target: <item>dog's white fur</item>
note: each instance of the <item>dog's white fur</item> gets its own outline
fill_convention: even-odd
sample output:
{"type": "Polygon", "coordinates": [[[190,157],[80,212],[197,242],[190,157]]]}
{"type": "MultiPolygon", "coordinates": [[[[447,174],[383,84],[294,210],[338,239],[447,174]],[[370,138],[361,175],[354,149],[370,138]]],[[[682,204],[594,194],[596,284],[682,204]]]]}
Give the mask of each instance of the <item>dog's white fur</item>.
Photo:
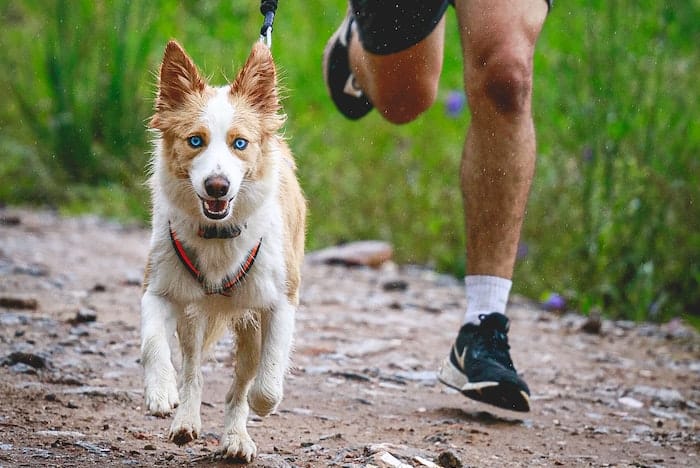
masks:
{"type": "Polygon", "coordinates": [[[295,167],[289,148],[278,133],[285,119],[279,103],[275,68],[268,48],[260,43],[254,45],[246,63],[232,84],[218,88],[208,86],[185,51],[173,40],[167,45],[160,71],[156,111],[150,123],[156,137],[150,182],[153,202],[152,236],[141,304],[142,362],[145,373],[145,403],[150,414],[165,416],[177,407],[168,438],[181,445],[195,439],[201,431],[200,412],[202,385],[201,360],[209,345],[213,344],[228,326],[236,336],[235,378],[225,398],[225,422],[220,448],[224,455],[250,462],[257,450],[245,427],[250,408],[261,416],[273,412],[283,397],[283,383],[292,343],[304,246],[305,202],[294,173],[295,167]],[[241,266],[252,247],[262,238],[262,244],[252,269],[230,295],[208,295],[178,259],[170,238],[170,226],[194,257],[208,284],[216,285],[241,266]],[[200,226],[240,226],[241,235],[232,239],[205,239],[197,235],[200,226]],[[183,357],[179,386],[171,359],[169,338],[177,332],[183,357]],[[230,185],[224,196],[212,197],[207,193],[206,180],[214,176],[226,179],[230,185]],[[207,216],[204,200],[220,200],[228,211],[222,220],[207,216]],[[199,136],[204,144],[194,149],[188,142],[191,136],[199,136]],[[240,137],[249,143],[240,151],[232,142],[240,137]]]}

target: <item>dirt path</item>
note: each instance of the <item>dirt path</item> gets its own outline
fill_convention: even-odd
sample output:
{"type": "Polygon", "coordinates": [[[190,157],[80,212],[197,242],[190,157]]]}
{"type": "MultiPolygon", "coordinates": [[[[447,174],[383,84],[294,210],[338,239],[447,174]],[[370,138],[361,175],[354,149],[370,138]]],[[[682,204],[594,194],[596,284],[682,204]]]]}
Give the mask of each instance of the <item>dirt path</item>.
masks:
{"type": "MultiPolygon", "coordinates": [[[[386,453],[411,466],[542,466],[700,466],[700,338],[678,322],[657,326],[604,321],[599,333],[583,332],[584,317],[554,315],[516,297],[508,312],[512,320],[510,338],[514,360],[533,390],[532,411],[524,415],[501,411],[468,400],[437,383],[434,370],[449,348],[465,306],[460,282],[421,269],[388,267],[376,270],[306,263],[302,303],[298,315],[294,367],[286,382],[286,397],[277,413],[265,419],[252,417],[248,426],[260,453],[253,466],[391,466],[386,453]]],[[[140,277],[147,250],[148,232],[89,218],[63,219],[47,212],[0,211],[0,467],[23,466],[212,466],[220,463],[214,456],[223,418],[223,399],[232,371],[229,355],[230,337],[219,343],[204,369],[203,437],[181,449],[165,439],[170,422],[144,414],[140,366],[138,362],[140,277]]]]}

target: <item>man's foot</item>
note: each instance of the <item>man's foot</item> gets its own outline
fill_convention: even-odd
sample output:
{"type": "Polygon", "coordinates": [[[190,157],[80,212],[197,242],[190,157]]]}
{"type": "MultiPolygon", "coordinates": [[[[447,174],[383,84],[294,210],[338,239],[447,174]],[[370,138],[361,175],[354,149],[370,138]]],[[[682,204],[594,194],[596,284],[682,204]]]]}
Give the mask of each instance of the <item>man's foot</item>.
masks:
{"type": "Polygon", "coordinates": [[[359,119],[368,113],[373,107],[356,82],[355,78],[350,69],[348,47],[352,33],[354,19],[350,9],[338,29],[329,40],[324,51],[323,62],[323,68],[324,80],[329,91],[331,98],[340,112],[349,119],[359,119]]]}
{"type": "Polygon", "coordinates": [[[480,315],[480,325],[468,324],[463,325],[453,346],[449,357],[445,359],[438,373],[438,379],[443,383],[458,390],[469,398],[510,410],[525,412],[529,411],[529,389],[526,383],[518,376],[510,357],[507,335],[509,321],[505,315],[498,313],[493,313],[486,315],[480,315]]]}

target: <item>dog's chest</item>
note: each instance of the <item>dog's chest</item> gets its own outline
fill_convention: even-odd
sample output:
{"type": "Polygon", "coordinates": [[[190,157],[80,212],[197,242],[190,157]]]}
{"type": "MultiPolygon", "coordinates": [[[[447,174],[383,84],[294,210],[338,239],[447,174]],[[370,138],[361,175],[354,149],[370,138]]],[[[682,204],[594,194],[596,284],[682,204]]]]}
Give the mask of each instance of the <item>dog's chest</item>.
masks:
{"type": "Polygon", "coordinates": [[[170,292],[184,302],[212,302],[207,299],[221,299],[234,308],[267,308],[276,303],[282,294],[284,282],[284,267],[278,261],[281,256],[275,255],[275,239],[266,239],[262,237],[251,242],[243,242],[234,246],[214,241],[204,241],[210,244],[196,250],[182,245],[181,250],[175,249],[178,259],[178,264],[174,272],[181,280],[171,284],[181,284],[182,287],[170,292]]]}

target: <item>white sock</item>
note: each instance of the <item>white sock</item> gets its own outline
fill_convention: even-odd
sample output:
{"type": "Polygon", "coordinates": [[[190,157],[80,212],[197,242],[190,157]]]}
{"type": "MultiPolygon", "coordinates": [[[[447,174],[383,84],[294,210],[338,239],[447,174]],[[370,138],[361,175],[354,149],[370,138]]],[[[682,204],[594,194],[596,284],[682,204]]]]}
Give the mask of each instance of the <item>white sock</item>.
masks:
{"type": "Polygon", "coordinates": [[[463,321],[463,324],[469,323],[478,324],[480,323],[479,315],[497,312],[504,314],[512,284],[512,281],[504,278],[492,276],[478,275],[470,275],[465,277],[465,284],[467,300],[467,306],[463,321]]]}

